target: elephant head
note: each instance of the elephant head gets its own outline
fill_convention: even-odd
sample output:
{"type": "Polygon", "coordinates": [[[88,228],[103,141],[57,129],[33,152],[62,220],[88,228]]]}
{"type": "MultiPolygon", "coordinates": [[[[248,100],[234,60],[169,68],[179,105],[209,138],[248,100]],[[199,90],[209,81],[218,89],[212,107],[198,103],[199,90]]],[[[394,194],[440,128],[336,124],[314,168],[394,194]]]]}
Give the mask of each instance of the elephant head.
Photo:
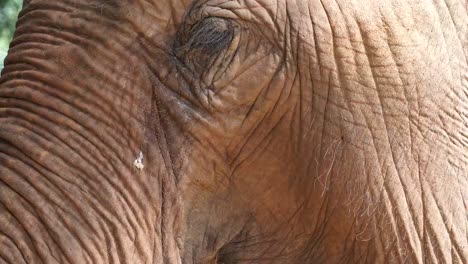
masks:
{"type": "Polygon", "coordinates": [[[25,2],[0,82],[0,262],[12,263],[355,263],[468,263],[467,223],[468,177],[468,7],[465,0],[391,0],[371,1],[337,0],[32,0],[25,2]]]}

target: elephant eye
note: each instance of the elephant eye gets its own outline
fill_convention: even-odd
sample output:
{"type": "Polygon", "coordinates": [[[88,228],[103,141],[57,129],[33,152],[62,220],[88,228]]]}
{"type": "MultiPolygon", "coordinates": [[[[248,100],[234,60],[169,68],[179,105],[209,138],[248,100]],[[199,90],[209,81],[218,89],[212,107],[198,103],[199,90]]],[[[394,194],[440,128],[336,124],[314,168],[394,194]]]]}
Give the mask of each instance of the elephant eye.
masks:
{"type": "Polygon", "coordinates": [[[232,21],[229,19],[214,17],[209,17],[200,21],[179,34],[179,38],[176,42],[175,49],[175,53],[178,58],[193,67],[202,70],[207,70],[214,60],[225,50],[230,46],[235,36],[235,27],[232,21]]]}
{"type": "Polygon", "coordinates": [[[230,20],[212,17],[204,19],[198,23],[192,28],[191,33],[191,38],[187,44],[189,48],[195,50],[199,50],[208,54],[217,54],[222,50],[228,47],[231,42],[233,38],[234,32],[233,26],[230,20]]]}

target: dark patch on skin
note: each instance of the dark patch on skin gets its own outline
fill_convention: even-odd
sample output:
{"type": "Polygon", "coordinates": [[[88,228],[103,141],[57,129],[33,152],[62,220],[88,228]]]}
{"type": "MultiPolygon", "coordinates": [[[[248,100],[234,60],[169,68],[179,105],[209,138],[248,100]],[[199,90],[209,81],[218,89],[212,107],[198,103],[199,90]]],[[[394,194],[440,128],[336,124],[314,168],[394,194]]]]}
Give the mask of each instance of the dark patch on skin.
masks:
{"type": "Polygon", "coordinates": [[[23,8],[24,8],[28,5],[30,4],[31,0],[23,0],[23,8]]]}
{"type": "Polygon", "coordinates": [[[75,10],[81,10],[82,12],[86,12],[90,11],[96,15],[113,20],[114,21],[119,21],[121,16],[122,11],[126,10],[126,5],[132,4],[127,0],[98,0],[100,1],[92,0],[85,1],[64,1],[62,4],[67,6],[68,8],[72,8],[75,10]]]}
{"type": "Polygon", "coordinates": [[[113,9],[117,9],[121,8],[125,4],[124,1],[116,0],[100,0],[98,1],[91,1],[91,5],[96,8],[96,7],[101,9],[108,8],[113,9]]]}
{"type": "Polygon", "coordinates": [[[232,20],[214,17],[209,17],[200,21],[188,29],[180,31],[174,47],[175,55],[182,61],[198,70],[208,70],[207,68],[220,53],[229,47],[234,37],[235,31],[232,20]]]}

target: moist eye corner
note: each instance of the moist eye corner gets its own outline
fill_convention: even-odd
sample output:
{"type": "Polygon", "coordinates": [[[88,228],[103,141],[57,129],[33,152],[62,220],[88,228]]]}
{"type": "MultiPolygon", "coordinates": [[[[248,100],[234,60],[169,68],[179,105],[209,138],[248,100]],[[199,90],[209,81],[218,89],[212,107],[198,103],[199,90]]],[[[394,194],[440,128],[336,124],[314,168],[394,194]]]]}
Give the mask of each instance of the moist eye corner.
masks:
{"type": "Polygon", "coordinates": [[[144,169],[143,157],[144,159],[142,151],[140,151],[137,156],[134,162],[134,166],[139,170],[140,170],[140,171],[144,169]]]}

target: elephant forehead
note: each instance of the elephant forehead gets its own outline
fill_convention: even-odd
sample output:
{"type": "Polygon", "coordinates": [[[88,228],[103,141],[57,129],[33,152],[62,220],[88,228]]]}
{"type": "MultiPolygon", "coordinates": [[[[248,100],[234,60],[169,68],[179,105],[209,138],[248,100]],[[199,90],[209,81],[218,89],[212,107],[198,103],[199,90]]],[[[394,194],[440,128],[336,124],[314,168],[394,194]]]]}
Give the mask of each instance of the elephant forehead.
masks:
{"type": "Polygon", "coordinates": [[[205,0],[203,1],[194,1],[191,6],[195,9],[200,9],[202,14],[206,15],[226,17],[240,20],[264,26],[272,30],[277,33],[283,33],[290,32],[290,29],[297,30],[302,30],[312,22],[338,30],[344,28],[357,21],[368,23],[372,25],[375,21],[390,20],[404,24],[410,23],[410,20],[416,20],[424,22],[431,22],[433,18],[427,15],[431,13],[436,13],[435,10],[427,10],[434,6],[432,3],[426,0],[410,1],[385,0],[368,2],[356,0],[244,0],[205,0]]]}
{"type": "Polygon", "coordinates": [[[393,27],[399,25],[406,29],[411,28],[415,13],[419,14],[417,19],[424,23],[430,22],[433,17],[429,17],[425,6],[432,6],[424,0],[412,2],[404,2],[392,0],[388,0],[365,2],[361,1],[327,0],[209,0],[192,2],[187,8],[187,12],[195,18],[200,17],[213,16],[229,18],[248,24],[253,24],[262,34],[270,37],[275,41],[280,43],[293,41],[296,37],[306,42],[311,43],[315,41],[314,36],[316,30],[321,30],[323,37],[334,35],[339,36],[345,34],[354,25],[365,31],[385,31],[380,22],[385,21],[393,21],[396,25],[386,25],[393,27]],[[369,25],[366,29],[363,25],[369,25]]]}

